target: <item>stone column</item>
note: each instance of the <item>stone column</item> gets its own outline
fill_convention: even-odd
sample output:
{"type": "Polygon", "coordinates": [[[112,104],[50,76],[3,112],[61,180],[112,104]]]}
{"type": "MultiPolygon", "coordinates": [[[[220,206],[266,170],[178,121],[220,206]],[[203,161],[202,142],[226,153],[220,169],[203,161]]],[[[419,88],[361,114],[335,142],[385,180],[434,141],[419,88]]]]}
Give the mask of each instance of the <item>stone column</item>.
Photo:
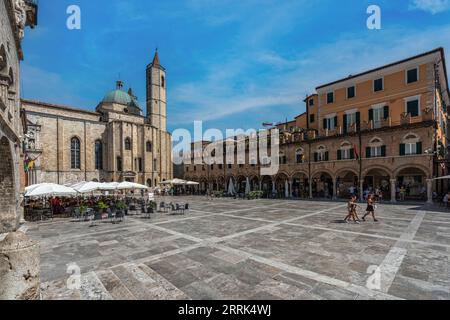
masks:
{"type": "Polygon", "coordinates": [[[427,179],[427,203],[429,204],[433,204],[433,179],[427,179]]]}
{"type": "Polygon", "coordinates": [[[272,192],[275,193],[276,193],[276,181],[272,179],[272,192]]]}
{"type": "Polygon", "coordinates": [[[312,179],[309,179],[309,198],[312,199],[313,199],[312,186],[312,179]]]}
{"type": "Polygon", "coordinates": [[[391,201],[392,203],[396,203],[397,202],[396,197],[396,181],[397,183],[396,179],[390,179],[391,187],[390,185],[391,191],[391,201]]]}
{"type": "Polygon", "coordinates": [[[335,179],[333,179],[333,191],[332,200],[336,200],[337,198],[337,180],[335,179]]]}
{"type": "Polygon", "coordinates": [[[0,243],[0,300],[36,300],[40,298],[40,265],[39,248],[38,244],[28,238],[25,233],[19,231],[8,233],[0,243]]]}
{"type": "Polygon", "coordinates": [[[364,182],[362,178],[359,182],[359,195],[360,201],[364,201],[364,189],[363,191],[364,182]]]}
{"type": "Polygon", "coordinates": [[[292,198],[293,196],[293,181],[291,180],[289,180],[289,197],[292,198]]]}

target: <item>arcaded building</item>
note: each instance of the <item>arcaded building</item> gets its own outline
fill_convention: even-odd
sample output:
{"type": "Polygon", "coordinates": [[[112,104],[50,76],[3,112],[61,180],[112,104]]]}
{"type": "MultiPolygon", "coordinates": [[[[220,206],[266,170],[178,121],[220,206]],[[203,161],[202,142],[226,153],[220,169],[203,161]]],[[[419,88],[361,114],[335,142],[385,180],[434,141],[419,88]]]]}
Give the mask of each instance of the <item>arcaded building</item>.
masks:
{"type": "Polygon", "coordinates": [[[160,63],[157,51],[152,62],[147,66],[146,73],[146,113],[142,110],[131,88],[125,90],[123,81],[117,81],[115,89],[107,93],[93,111],[29,100],[22,100],[22,105],[26,115],[28,129],[24,148],[26,152],[25,167],[27,173],[27,184],[50,182],[61,184],[67,184],[83,181],[98,181],[102,182],[125,181],[137,182],[152,187],[157,186],[162,181],[171,179],[173,171],[171,156],[171,134],[167,131],[166,92],[166,70],[160,63]]]}
{"type": "Polygon", "coordinates": [[[412,200],[431,200],[433,191],[441,195],[448,190],[448,182],[432,180],[448,174],[448,117],[449,93],[444,50],[440,48],[429,52],[316,87],[316,93],[305,98],[306,112],[291,121],[277,125],[280,132],[280,152],[279,156],[280,168],[274,176],[260,176],[261,161],[252,164],[247,154],[246,164],[220,165],[201,165],[185,164],[184,169],[184,178],[201,182],[201,189],[226,190],[230,180],[234,182],[237,190],[243,191],[248,177],[252,190],[262,190],[283,197],[314,198],[346,198],[353,190],[365,191],[382,190],[385,199],[396,200],[399,190],[404,190],[406,197],[412,200]]]}

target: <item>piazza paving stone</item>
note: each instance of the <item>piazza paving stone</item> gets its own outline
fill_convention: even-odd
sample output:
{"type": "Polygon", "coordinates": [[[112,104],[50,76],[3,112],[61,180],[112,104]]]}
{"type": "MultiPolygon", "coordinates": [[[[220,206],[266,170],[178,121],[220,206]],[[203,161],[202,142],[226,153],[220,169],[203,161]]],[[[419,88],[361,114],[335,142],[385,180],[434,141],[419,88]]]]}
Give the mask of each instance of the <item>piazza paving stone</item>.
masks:
{"type": "MultiPolygon", "coordinates": [[[[140,215],[127,217],[123,223],[98,222],[94,224],[63,219],[28,224],[30,237],[40,242],[42,299],[142,299],[255,299],[295,299],[310,300],[333,299],[359,300],[374,299],[450,299],[450,213],[424,206],[380,204],[377,211],[378,224],[369,217],[363,224],[343,223],[346,212],[346,204],[342,202],[275,200],[264,199],[258,200],[217,199],[209,200],[204,197],[178,197],[157,200],[168,202],[189,203],[191,210],[184,215],[173,215],[159,212],[146,219],[140,215]],[[381,277],[377,287],[369,286],[376,270],[380,270],[381,277]],[[73,279],[78,279],[79,286],[73,286],[73,279]]],[[[360,216],[365,208],[361,205],[360,216]]]]}

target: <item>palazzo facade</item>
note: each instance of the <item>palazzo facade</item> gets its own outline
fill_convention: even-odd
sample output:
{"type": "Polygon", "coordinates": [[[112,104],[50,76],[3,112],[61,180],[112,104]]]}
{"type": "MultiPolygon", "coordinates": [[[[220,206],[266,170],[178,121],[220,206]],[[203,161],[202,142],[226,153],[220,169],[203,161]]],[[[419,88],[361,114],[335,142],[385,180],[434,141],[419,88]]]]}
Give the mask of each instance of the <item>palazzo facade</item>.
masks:
{"type": "MultiPolygon", "coordinates": [[[[262,190],[280,197],[315,198],[345,198],[355,190],[369,190],[382,189],[385,199],[396,200],[399,189],[403,188],[411,200],[431,200],[433,191],[440,193],[448,191],[448,182],[432,180],[448,174],[448,117],[449,93],[444,50],[440,48],[432,51],[323,85],[316,88],[316,93],[305,98],[306,112],[287,123],[278,124],[280,145],[280,168],[277,174],[272,176],[261,176],[262,161],[252,162],[247,152],[245,164],[223,164],[203,165],[184,164],[183,178],[200,182],[200,190],[226,190],[230,180],[235,184],[237,190],[243,192],[249,178],[252,190],[262,190]]],[[[205,148],[210,143],[203,141],[205,148]]]]}

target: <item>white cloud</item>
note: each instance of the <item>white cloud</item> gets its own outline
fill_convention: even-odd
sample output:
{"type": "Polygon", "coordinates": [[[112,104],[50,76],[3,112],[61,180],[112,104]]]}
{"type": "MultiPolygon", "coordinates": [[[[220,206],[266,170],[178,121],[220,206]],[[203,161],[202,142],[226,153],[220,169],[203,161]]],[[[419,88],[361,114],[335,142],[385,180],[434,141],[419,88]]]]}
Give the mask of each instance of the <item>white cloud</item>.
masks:
{"type": "Polygon", "coordinates": [[[435,14],[449,10],[450,10],[450,0],[413,0],[410,9],[422,10],[425,11],[435,14]]]}
{"type": "MultiPolygon", "coordinates": [[[[239,114],[245,116],[263,109],[285,107],[294,114],[301,114],[303,105],[302,98],[308,93],[312,93],[317,86],[383,65],[450,44],[450,25],[441,27],[434,27],[419,31],[406,28],[386,30],[382,35],[370,33],[348,34],[328,43],[324,42],[307,50],[299,50],[299,56],[286,58],[271,52],[264,51],[253,53],[241,54],[238,67],[232,67],[236,57],[231,55],[221,63],[209,61],[203,61],[209,66],[209,70],[203,78],[196,81],[182,84],[175,88],[171,98],[174,105],[180,106],[180,110],[190,110],[190,112],[172,113],[171,122],[175,124],[188,124],[195,120],[207,121],[220,119],[239,114]],[[247,72],[248,69],[255,71],[255,67],[258,72],[247,72]],[[220,77],[215,76],[220,69],[220,77]],[[250,73],[253,77],[246,76],[250,73]]],[[[281,113],[279,117],[290,116],[281,113]]]]}

